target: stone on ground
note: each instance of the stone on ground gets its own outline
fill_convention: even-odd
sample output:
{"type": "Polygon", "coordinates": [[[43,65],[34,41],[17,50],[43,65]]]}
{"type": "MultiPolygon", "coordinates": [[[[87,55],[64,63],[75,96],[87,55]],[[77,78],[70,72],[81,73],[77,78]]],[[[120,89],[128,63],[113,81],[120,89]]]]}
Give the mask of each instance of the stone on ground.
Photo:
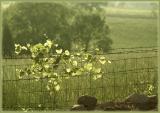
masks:
{"type": "Polygon", "coordinates": [[[88,110],[94,110],[97,104],[97,99],[94,97],[86,95],[79,97],[77,101],[78,104],[80,105],[84,105],[84,107],[88,110]]]}
{"type": "Polygon", "coordinates": [[[81,111],[88,110],[83,106],[85,105],[80,105],[76,104],[75,106],[74,104],[70,110],[73,111],[81,111]]]}
{"type": "Polygon", "coordinates": [[[133,94],[127,97],[125,100],[126,103],[130,103],[134,105],[136,109],[137,108],[140,110],[151,110],[156,108],[157,106],[157,100],[158,102],[157,96],[147,96],[143,94],[139,94],[135,93],[136,94],[133,94]]]}

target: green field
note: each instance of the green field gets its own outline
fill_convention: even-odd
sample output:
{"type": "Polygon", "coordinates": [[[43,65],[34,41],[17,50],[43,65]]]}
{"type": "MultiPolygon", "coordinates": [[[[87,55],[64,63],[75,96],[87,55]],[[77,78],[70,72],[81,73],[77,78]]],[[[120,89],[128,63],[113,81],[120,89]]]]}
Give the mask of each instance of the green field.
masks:
{"type": "MultiPolygon", "coordinates": [[[[153,12],[152,10],[142,9],[132,9],[118,8],[106,7],[105,10],[107,24],[108,24],[110,28],[110,36],[113,41],[112,49],[113,48],[121,48],[144,47],[157,46],[158,24],[158,17],[153,17],[153,12]]],[[[155,14],[157,14],[158,10],[154,10],[155,14]]]]}
{"type": "Polygon", "coordinates": [[[110,28],[110,36],[113,41],[112,48],[124,48],[141,47],[146,47],[157,46],[157,19],[139,18],[127,18],[117,17],[107,17],[107,21],[110,28]]]}
{"type": "Polygon", "coordinates": [[[137,16],[142,17],[146,17],[150,18],[156,16],[154,14],[155,12],[155,14],[158,13],[158,10],[154,9],[156,10],[147,9],[143,9],[129,8],[119,8],[113,7],[115,8],[111,7],[107,7],[106,9],[105,7],[105,11],[107,15],[124,15],[124,16],[128,15],[126,16],[139,17],[137,16]]]}

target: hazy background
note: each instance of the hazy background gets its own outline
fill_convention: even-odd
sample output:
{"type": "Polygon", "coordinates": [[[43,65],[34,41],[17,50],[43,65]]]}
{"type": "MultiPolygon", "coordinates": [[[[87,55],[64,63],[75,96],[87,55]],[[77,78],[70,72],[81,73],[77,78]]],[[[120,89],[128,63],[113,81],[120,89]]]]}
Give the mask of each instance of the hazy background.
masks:
{"type": "Polygon", "coordinates": [[[44,38],[43,38],[45,34],[50,38],[56,40],[65,48],[70,50],[82,48],[91,49],[97,46],[102,49],[106,52],[113,48],[123,48],[142,47],[146,47],[157,46],[157,39],[158,3],[150,1],[133,1],[129,2],[123,1],[110,1],[110,2],[74,3],[68,3],[70,2],[62,3],[39,3],[25,3],[7,2],[3,2],[2,6],[3,10],[3,46],[4,56],[13,54],[14,48],[14,43],[18,43],[22,44],[43,42],[44,38]]]}

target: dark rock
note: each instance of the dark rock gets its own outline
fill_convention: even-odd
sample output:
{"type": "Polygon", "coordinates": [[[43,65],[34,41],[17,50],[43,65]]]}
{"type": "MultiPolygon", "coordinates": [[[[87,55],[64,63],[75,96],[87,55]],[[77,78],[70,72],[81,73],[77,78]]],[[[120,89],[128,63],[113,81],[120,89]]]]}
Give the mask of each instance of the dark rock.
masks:
{"type": "Polygon", "coordinates": [[[157,95],[151,95],[153,96],[148,96],[149,100],[148,98],[147,106],[148,106],[147,110],[153,110],[157,109],[158,102],[158,98],[157,95]]]}
{"type": "Polygon", "coordinates": [[[116,110],[121,110],[125,111],[128,110],[132,110],[133,109],[131,105],[129,104],[127,104],[123,102],[116,102],[114,106],[116,110]]]}
{"type": "Polygon", "coordinates": [[[96,108],[96,109],[100,110],[109,111],[121,110],[125,111],[123,110],[130,110],[133,108],[131,106],[123,102],[106,102],[104,103],[98,104],[96,108]]]}
{"type": "Polygon", "coordinates": [[[96,106],[97,102],[97,99],[94,97],[86,95],[79,97],[77,103],[80,105],[84,105],[84,107],[88,110],[94,110],[96,106]]]}
{"type": "Polygon", "coordinates": [[[114,109],[113,106],[114,108],[114,103],[112,102],[104,102],[106,103],[97,104],[96,109],[99,110],[113,110],[114,109]]]}
{"type": "Polygon", "coordinates": [[[158,102],[157,96],[147,96],[143,94],[133,94],[131,95],[125,99],[126,104],[127,103],[129,103],[134,104],[132,105],[136,107],[134,108],[138,108],[140,110],[151,110],[156,108],[157,106],[157,100],[158,102]]]}
{"type": "Polygon", "coordinates": [[[105,106],[104,111],[114,111],[117,110],[113,107],[106,107],[105,106]]]}
{"type": "Polygon", "coordinates": [[[132,103],[136,104],[141,103],[139,104],[144,103],[148,101],[148,97],[147,96],[143,94],[139,94],[135,93],[136,94],[133,94],[127,97],[125,100],[126,103],[132,103]]]}
{"type": "Polygon", "coordinates": [[[158,103],[158,99],[157,95],[151,95],[153,96],[148,96],[149,100],[149,102],[156,104],[158,103]]]}
{"type": "Polygon", "coordinates": [[[73,105],[71,109],[69,110],[74,111],[83,111],[88,110],[83,106],[85,105],[80,105],[76,104],[78,105],[73,105]]]}

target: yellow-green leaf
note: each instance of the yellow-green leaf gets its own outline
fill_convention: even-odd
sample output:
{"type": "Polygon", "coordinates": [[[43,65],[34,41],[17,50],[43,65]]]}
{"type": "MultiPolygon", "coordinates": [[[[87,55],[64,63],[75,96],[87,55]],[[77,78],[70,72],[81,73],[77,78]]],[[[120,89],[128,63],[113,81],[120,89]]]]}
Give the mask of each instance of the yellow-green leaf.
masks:
{"type": "Polygon", "coordinates": [[[42,107],[41,103],[40,105],[39,103],[38,107],[42,107]]]}
{"type": "Polygon", "coordinates": [[[59,84],[55,81],[53,82],[55,86],[56,85],[59,84]]]}
{"type": "Polygon", "coordinates": [[[102,74],[97,74],[97,78],[101,78],[102,76],[102,74]]]}
{"type": "Polygon", "coordinates": [[[80,53],[75,54],[78,56],[80,56],[80,53]]]}
{"type": "Polygon", "coordinates": [[[57,54],[61,54],[62,53],[62,49],[57,49],[56,52],[57,54]]]}
{"type": "Polygon", "coordinates": [[[95,80],[96,80],[102,77],[102,74],[96,74],[98,75],[94,75],[93,78],[95,80]]]}
{"type": "Polygon", "coordinates": [[[53,43],[52,42],[51,40],[47,40],[45,44],[44,42],[44,46],[49,46],[47,47],[51,48],[53,43]]]}
{"type": "Polygon", "coordinates": [[[15,53],[18,54],[21,52],[21,48],[22,49],[20,44],[15,44],[15,53]]]}
{"type": "Polygon", "coordinates": [[[76,73],[76,75],[81,75],[82,73],[82,71],[78,70],[76,73]]]}
{"type": "Polygon", "coordinates": [[[43,66],[46,68],[44,69],[48,69],[49,67],[49,65],[47,64],[43,66]]]}
{"type": "Polygon", "coordinates": [[[57,75],[59,74],[55,73],[52,75],[59,76],[57,75]]]}
{"type": "Polygon", "coordinates": [[[59,91],[60,89],[60,85],[56,85],[55,88],[56,91],[59,91]]]}
{"type": "Polygon", "coordinates": [[[92,70],[93,66],[92,63],[88,63],[84,65],[84,68],[89,71],[92,70]]]}
{"type": "Polygon", "coordinates": [[[71,70],[72,69],[68,68],[67,67],[66,72],[70,73],[68,72],[71,72],[71,70]]]}
{"type": "Polygon", "coordinates": [[[46,86],[47,90],[50,90],[50,87],[48,85],[46,86]]]}
{"type": "Polygon", "coordinates": [[[29,48],[31,46],[28,42],[27,47],[29,48]]]}
{"type": "Polygon", "coordinates": [[[106,60],[104,56],[100,57],[99,61],[101,64],[105,64],[106,62],[106,60]]]}
{"type": "Polygon", "coordinates": [[[58,44],[53,45],[56,47],[58,47],[58,44]]]}
{"type": "Polygon", "coordinates": [[[70,54],[71,53],[67,50],[65,50],[65,55],[69,56],[70,54]]]}
{"type": "Polygon", "coordinates": [[[21,46],[22,50],[27,50],[27,47],[23,46],[22,47],[21,46]]]}
{"type": "Polygon", "coordinates": [[[78,65],[77,61],[73,61],[73,66],[77,66],[78,65]]]}
{"type": "Polygon", "coordinates": [[[97,51],[99,51],[99,48],[94,49],[97,51]]]}
{"type": "Polygon", "coordinates": [[[108,63],[111,63],[110,59],[109,61],[108,59],[108,63]]]}
{"type": "Polygon", "coordinates": [[[101,72],[101,68],[93,68],[93,71],[96,73],[100,73],[101,72]]]}

